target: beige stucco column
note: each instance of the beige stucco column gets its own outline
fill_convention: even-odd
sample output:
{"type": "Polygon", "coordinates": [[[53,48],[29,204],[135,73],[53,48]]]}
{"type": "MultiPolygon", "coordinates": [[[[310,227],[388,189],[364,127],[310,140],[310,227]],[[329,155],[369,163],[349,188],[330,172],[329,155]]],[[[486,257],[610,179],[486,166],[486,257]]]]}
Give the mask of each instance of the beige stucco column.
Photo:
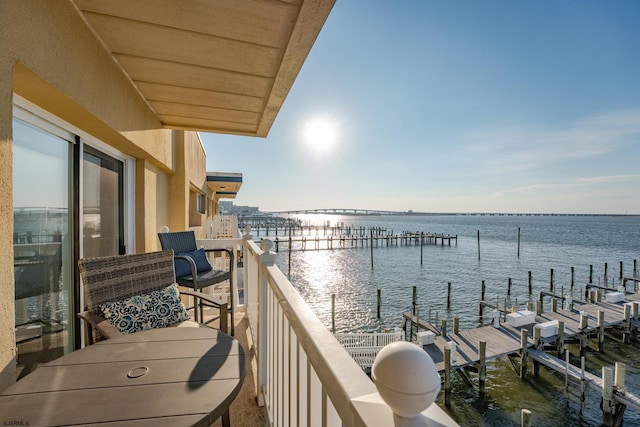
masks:
{"type": "Polygon", "coordinates": [[[15,323],[15,308],[14,301],[15,297],[13,259],[13,246],[11,236],[13,236],[13,195],[12,156],[12,101],[13,71],[12,62],[5,57],[6,50],[0,41],[0,238],[0,308],[0,393],[15,381],[16,375],[16,352],[14,327],[15,323]]]}
{"type": "Polygon", "coordinates": [[[170,201],[169,180],[166,172],[161,170],[151,162],[143,159],[137,159],[136,164],[136,175],[135,184],[136,199],[135,204],[136,252],[140,253],[161,250],[157,234],[162,226],[169,226],[169,206],[174,203],[172,197],[170,201]]]}

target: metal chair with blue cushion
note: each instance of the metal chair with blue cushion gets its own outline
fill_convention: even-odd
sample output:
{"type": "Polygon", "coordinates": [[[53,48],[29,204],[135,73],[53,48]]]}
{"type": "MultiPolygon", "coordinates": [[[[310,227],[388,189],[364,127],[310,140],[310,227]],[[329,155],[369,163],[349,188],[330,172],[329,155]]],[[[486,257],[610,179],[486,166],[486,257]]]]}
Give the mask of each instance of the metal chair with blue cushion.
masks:
{"type": "MultiPolygon", "coordinates": [[[[226,281],[230,282],[228,292],[224,292],[228,297],[228,310],[231,315],[231,335],[234,336],[234,303],[233,299],[234,289],[233,277],[234,261],[234,255],[232,250],[220,248],[216,249],[198,249],[195,234],[192,230],[178,232],[160,232],[158,236],[163,250],[173,250],[177,283],[182,286],[192,288],[195,292],[211,286],[221,284],[226,281]],[[228,258],[229,270],[214,269],[208,261],[207,253],[224,253],[228,258]]],[[[201,300],[200,310],[208,304],[201,300]]]]}

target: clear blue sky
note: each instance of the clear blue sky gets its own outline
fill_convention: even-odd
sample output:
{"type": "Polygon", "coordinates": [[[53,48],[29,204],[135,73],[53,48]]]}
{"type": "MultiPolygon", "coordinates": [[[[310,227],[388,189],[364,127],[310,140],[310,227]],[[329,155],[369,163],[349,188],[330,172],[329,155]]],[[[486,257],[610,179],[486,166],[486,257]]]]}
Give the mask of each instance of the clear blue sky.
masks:
{"type": "Polygon", "coordinates": [[[208,154],[207,171],[243,172],[243,184],[234,204],[259,206],[264,211],[324,208],[350,208],[439,212],[640,213],[640,0],[527,1],[338,0],[266,139],[210,134],[201,134],[208,154]],[[319,117],[333,124],[335,136],[333,143],[308,141],[305,127],[319,117]]]}

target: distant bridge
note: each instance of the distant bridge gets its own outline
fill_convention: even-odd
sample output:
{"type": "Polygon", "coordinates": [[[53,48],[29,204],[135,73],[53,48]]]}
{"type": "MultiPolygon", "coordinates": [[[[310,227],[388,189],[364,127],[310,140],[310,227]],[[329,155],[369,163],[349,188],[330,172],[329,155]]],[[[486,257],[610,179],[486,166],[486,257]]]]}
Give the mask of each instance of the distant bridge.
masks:
{"type": "Polygon", "coordinates": [[[430,215],[439,216],[447,215],[458,216],[538,216],[545,217],[552,216],[552,217],[563,216],[637,216],[637,214],[592,214],[570,213],[524,213],[502,212],[416,212],[411,210],[407,211],[396,211],[361,209],[344,208],[325,208],[321,209],[303,209],[283,211],[273,211],[268,213],[276,215],[283,214],[316,214],[339,215],[407,215],[426,216],[430,215]]]}
{"type": "Polygon", "coordinates": [[[391,211],[379,210],[357,209],[333,208],[326,208],[322,209],[309,209],[297,210],[270,212],[273,214],[321,214],[344,215],[408,215],[415,214],[411,211],[391,211]]]}

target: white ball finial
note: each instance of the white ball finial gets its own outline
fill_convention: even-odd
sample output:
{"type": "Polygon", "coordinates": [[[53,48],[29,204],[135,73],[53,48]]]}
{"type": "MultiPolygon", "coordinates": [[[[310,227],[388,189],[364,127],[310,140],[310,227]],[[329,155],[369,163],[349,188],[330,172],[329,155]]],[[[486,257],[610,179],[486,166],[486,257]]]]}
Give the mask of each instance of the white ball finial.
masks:
{"type": "Polygon", "coordinates": [[[169,231],[169,227],[167,226],[162,226],[160,230],[160,233],[168,233],[169,231]]]}
{"type": "Polygon", "coordinates": [[[397,416],[408,419],[416,418],[419,414],[430,406],[435,400],[441,388],[441,379],[433,360],[422,348],[411,343],[403,341],[398,341],[385,346],[378,354],[372,367],[372,376],[380,396],[397,416]]]}
{"type": "Polygon", "coordinates": [[[261,249],[266,253],[271,253],[271,250],[274,246],[274,244],[272,240],[268,239],[263,239],[261,242],[261,249]]]}

